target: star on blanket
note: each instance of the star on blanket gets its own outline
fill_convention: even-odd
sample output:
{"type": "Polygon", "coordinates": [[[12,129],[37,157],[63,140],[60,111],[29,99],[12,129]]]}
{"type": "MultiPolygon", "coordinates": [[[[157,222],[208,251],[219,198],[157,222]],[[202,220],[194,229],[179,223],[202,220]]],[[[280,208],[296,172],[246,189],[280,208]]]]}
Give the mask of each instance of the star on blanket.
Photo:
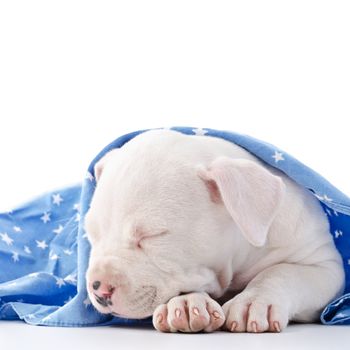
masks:
{"type": "Polygon", "coordinates": [[[51,213],[45,212],[40,218],[45,224],[51,220],[50,217],[51,213]]]}
{"type": "Polygon", "coordinates": [[[49,246],[47,245],[45,239],[44,241],[40,241],[36,240],[37,246],[37,247],[42,249],[44,250],[49,246]]]}
{"type": "Polygon", "coordinates": [[[271,157],[275,159],[275,163],[278,163],[279,161],[283,161],[285,160],[283,156],[283,153],[276,151],[275,151],[274,155],[271,157]]]}
{"type": "Polygon", "coordinates": [[[208,131],[201,128],[195,128],[197,129],[192,129],[193,133],[198,136],[203,136],[207,134],[208,132],[208,131]]]}
{"type": "Polygon", "coordinates": [[[65,282],[63,278],[57,278],[56,283],[57,287],[58,285],[59,287],[60,288],[65,285],[65,282]]]}
{"type": "Polygon", "coordinates": [[[19,260],[19,254],[17,252],[13,252],[12,258],[14,262],[18,262],[19,260]]]}
{"type": "Polygon", "coordinates": [[[53,203],[57,205],[57,206],[61,206],[60,205],[63,200],[63,199],[59,193],[58,194],[54,194],[52,195],[53,201],[53,203]]]}
{"type": "Polygon", "coordinates": [[[62,225],[60,225],[55,229],[52,231],[56,234],[58,234],[62,233],[62,232],[64,228],[62,225]]]}
{"type": "Polygon", "coordinates": [[[0,234],[2,241],[3,241],[9,246],[13,244],[14,240],[10,238],[6,232],[4,233],[0,233],[0,234]]]}

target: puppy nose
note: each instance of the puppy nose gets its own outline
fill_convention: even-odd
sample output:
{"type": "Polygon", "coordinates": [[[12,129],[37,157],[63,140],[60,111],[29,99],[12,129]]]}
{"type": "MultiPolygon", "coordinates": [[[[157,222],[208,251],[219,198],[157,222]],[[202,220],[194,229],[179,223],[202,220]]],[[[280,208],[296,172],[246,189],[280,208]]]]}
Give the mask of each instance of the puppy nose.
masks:
{"type": "Polygon", "coordinates": [[[110,298],[112,295],[115,289],[115,288],[107,283],[104,283],[100,281],[94,281],[92,285],[93,289],[101,296],[104,298],[110,298]]]}

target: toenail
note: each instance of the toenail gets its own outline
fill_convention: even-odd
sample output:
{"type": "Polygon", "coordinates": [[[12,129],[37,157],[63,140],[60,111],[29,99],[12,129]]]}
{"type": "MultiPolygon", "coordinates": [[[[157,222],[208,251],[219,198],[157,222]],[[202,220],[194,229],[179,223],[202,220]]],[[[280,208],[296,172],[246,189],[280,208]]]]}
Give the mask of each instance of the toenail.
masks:
{"type": "Polygon", "coordinates": [[[233,332],[234,332],[237,326],[237,322],[235,321],[233,321],[231,327],[230,331],[233,332]]]}
{"type": "Polygon", "coordinates": [[[274,327],[277,332],[281,332],[281,330],[279,322],[276,321],[272,324],[274,324],[274,327]]]}
{"type": "Polygon", "coordinates": [[[199,315],[199,311],[198,308],[194,307],[193,310],[193,315],[194,313],[197,317],[199,315]]]}
{"type": "Polygon", "coordinates": [[[158,314],[157,317],[157,323],[161,323],[163,319],[163,318],[162,314],[158,314]]]}
{"type": "Polygon", "coordinates": [[[213,314],[213,316],[217,319],[221,318],[220,314],[218,313],[220,312],[214,311],[213,314]]]}
{"type": "Polygon", "coordinates": [[[177,308],[175,311],[175,315],[178,319],[179,318],[181,314],[181,310],[177,308]]]}

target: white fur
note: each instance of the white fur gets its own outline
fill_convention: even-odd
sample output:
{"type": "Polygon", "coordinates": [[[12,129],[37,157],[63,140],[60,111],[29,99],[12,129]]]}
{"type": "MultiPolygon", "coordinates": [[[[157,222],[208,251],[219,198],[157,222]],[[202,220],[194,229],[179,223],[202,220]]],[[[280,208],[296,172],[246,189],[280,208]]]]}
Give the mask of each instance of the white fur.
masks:
{"type": "Polygon", "coordinates": [[[125,144],[121,149],[110,152],[95,167],[98,183],[85,223],[92,247],[87,278],[87,286],[91,301],[100,312],[107,313],[111,312],[128,318],[142,318],[154,314],[154,326],[161,331],[212,331],[222,326],[228,330],[257,332],[282,330],[290,320],[308,322],[316,320],[322,308],[343,290],[344,274],[341,258],[335,247],[329,231],[329,224],[316,198],[282,173],[268,166],[243,149],[222,139],[205,136],[189,136],[167,130],[157,130],[143,133],[125,144]],[[111,306],[103,307],[96,302],[92,283],[97,280],[114,287],[111,306]],[[211,299],[229,299],[222,307],[211,299]]]}

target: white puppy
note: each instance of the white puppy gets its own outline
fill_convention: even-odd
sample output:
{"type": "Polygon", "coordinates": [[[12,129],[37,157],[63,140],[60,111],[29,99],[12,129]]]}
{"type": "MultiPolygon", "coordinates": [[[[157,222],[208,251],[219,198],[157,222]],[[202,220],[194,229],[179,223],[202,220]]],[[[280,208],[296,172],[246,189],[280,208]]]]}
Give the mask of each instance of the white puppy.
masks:
{"type": "Polygon", "coordinates": [[[157,130],[143,133],[127,143],[120,149],[111,151],[96,164],[95,173],[98,182],[85,223],[92,248],[87,276],[87,287],[92,304],[102,313],[112,313],[121,317],[142,318],[152,315],[154,326],[160,331],[213,331],[221,327],[233,332],[248,332],[281,331],[290,320],[305,322],[316,321],[323,307],[342,291],[344,282],[343,264],[330,235],[328,221],[317,199],[282,173],[268,166],[240,147],[222,139],[205,136],[189,136],[173,131],[157,130]]]}

